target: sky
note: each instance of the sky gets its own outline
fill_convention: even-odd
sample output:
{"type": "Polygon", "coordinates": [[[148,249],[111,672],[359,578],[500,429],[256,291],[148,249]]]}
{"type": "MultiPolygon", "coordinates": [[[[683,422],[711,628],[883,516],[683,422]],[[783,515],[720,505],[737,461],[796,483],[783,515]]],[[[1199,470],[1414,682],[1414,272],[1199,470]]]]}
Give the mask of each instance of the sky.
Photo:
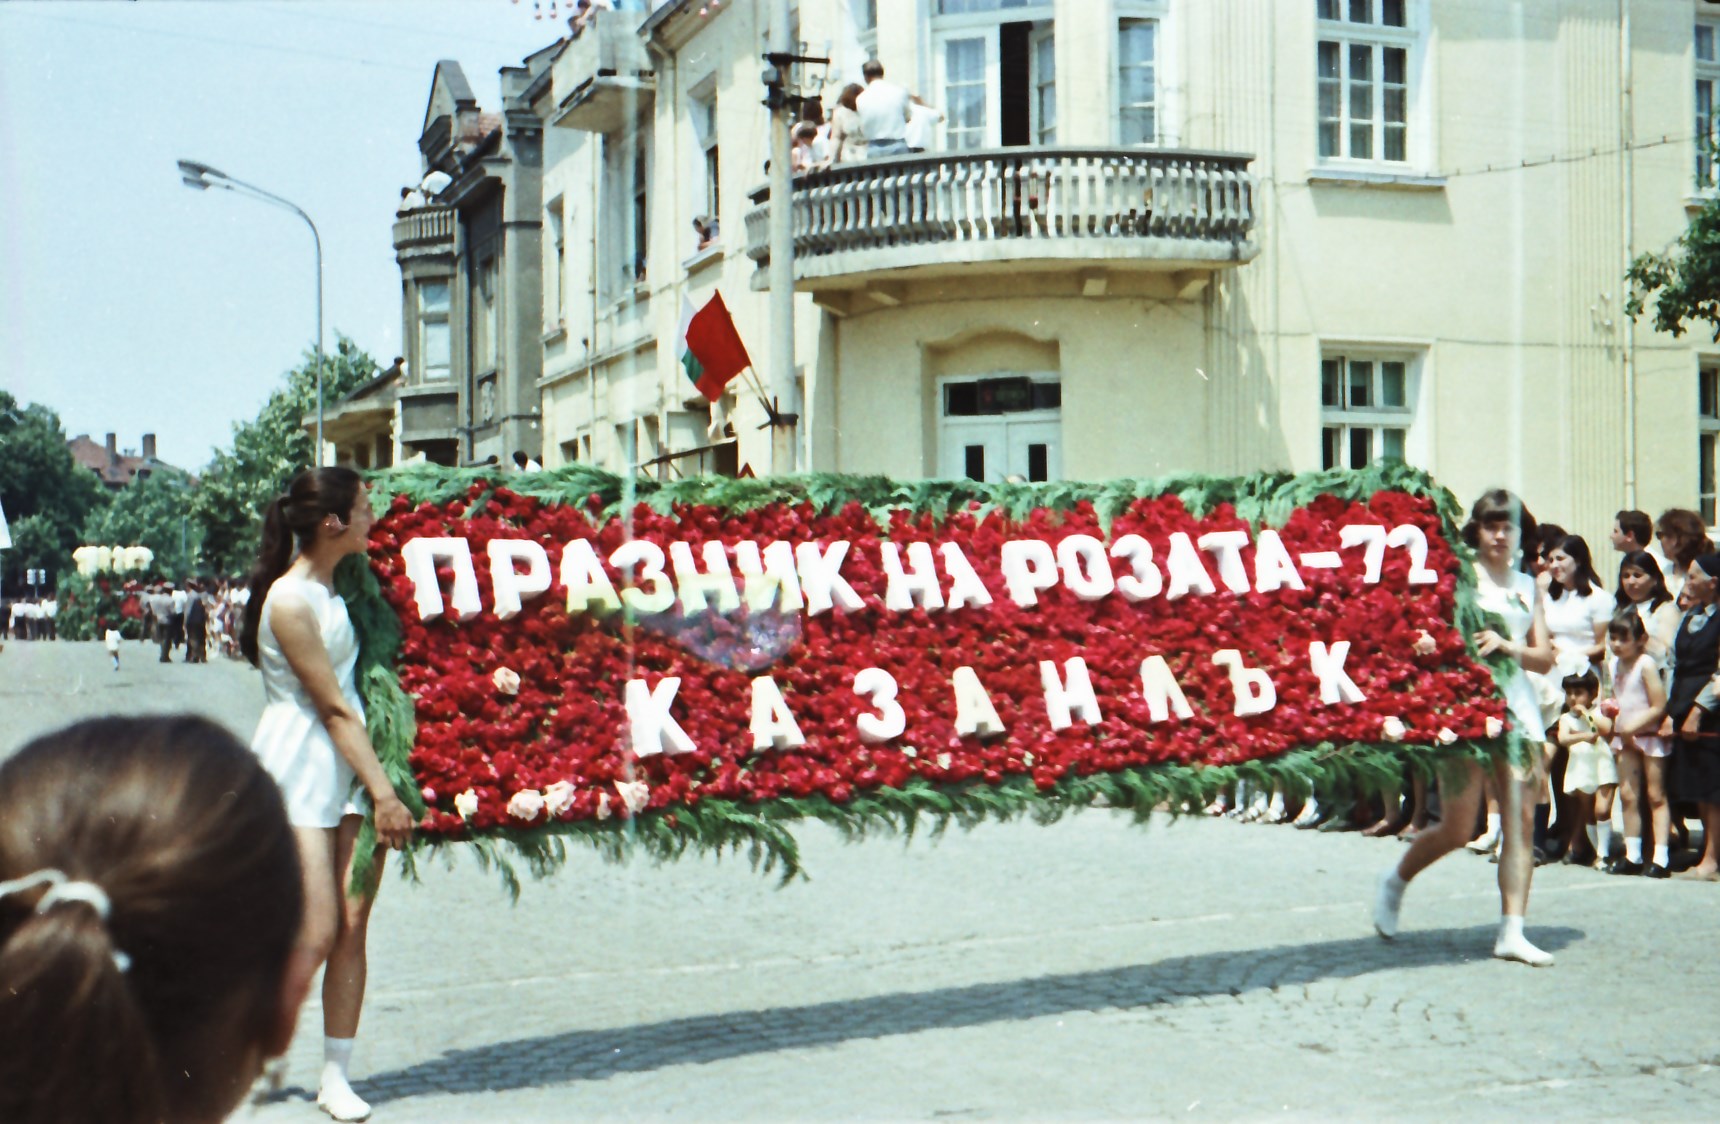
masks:
{"type": "Polygon", "coordinates": [[[175,161],[190,158],[290,199],[316,222],[323,243],[325,346],[332,351],[338,329],[385,367],[400,350],[400,278],[390,239],[399,189],[423,175],[417,145],[436,61],[457,58],[483,108],[499,108],[499,69],[554,41],[564,24],[534,18],[531,0],[0,0],[0,243],[0,389],[57,410],[69,435],[117,433],[121,449],[140,449],[143,433],[156,433],[160,459],[195,471],[230,441],[232,424],[254,415],[316,337],[315,266],[310,231],[296,215],[228,192],[191,190],[181,184],[175,161]]]}

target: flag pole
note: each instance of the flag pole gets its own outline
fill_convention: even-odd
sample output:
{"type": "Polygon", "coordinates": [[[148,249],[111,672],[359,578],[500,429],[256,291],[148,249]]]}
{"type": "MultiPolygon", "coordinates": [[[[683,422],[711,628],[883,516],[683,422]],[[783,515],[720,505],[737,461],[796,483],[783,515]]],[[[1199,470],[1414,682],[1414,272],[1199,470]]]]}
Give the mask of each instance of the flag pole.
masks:
{"type": "Polygon", "coordinates": [[[770,424],[775,425],[778,414],[763,386],[755,369],[750,364],[743,370],[766,412],[770,424]]]}

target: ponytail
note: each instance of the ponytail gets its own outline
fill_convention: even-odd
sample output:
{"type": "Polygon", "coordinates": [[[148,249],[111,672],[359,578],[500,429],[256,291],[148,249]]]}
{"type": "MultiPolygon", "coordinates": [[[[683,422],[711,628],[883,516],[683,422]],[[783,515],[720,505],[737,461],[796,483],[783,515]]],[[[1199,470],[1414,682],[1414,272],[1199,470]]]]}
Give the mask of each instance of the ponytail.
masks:
{"type": "Polygon", "coordinates": [[[260,552],[248,581],[249,593],[239,637],[241,654],[254,666],[260,665],[259,640],[263,609],[270,588],[291,565],[295,544],[301,551],[313,542],[317,526],[327,516],[333,515],[343,523],[350,521],[353,507],[362,492],[363,481],[356,471],[341,466],[302,470],[290,483],[287,493],[274,500],[264,511],[260,552]]]}

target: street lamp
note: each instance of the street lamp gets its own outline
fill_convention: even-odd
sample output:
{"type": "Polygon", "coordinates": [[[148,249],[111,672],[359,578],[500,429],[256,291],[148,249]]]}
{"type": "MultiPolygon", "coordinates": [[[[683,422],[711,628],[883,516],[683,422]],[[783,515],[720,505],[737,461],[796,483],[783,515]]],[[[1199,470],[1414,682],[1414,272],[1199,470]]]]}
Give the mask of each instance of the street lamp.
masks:
{"type": "Polygon", "coordinates": [[[183,159],[177,162],[185,186],[202,191],[212,187],[230,191],[289,210],[305,221],[311,231],[315,248],[317,321],[316,336],[316,417],[315,466],[322,467],[324,453],[323,434],[324,409],[323,392],[323,274],[320,236],[313,221],[302,209],[288,200],[254,185],[238,180],[202,163],[183,159]]]}

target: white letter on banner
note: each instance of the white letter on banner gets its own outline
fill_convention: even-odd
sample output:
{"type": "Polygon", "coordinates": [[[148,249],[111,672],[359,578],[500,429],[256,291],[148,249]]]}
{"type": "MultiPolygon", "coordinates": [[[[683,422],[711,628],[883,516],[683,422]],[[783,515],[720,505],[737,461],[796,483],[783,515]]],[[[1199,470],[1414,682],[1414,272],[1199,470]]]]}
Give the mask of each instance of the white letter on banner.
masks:
{"type": "Polygon", "coordinates": [[[1249,544],[1248,532],[1240,530],[1210,532],[1201,536],[1197,544],[1216,558],[1220,578],[1227,589],[1236,594],[1247,594],[1250,590],[1246,569],[1241,558],[1241,549],[1249,544]]]}
{"type": "Polygon", "coordinates": [[[649,615],[668,611],[676,603],[675,590],[664,568],[665,557],[661,548],[646,539],[622,544],[610,555],[609,563],[625,577],[635,566],[639,571],[631,576],[631,582],[621,592],[621,599],[636,612],[649,615]]]}
{"type": "Polygon", "coordinates": [[[1272,592],[1287,587],[1298,591],[1306,588],[1277,531],[1264,527],[1259,533],[1256,540],[1255,567],[1255,587],[1258,592],[1272,592]]]}
{"type": "Polygon", "coordinates": [[[679,677],[665,677],[653,688],[648,688],[645,679],[630,679],[625,686],[624,701],[629,724],[629,743],[635,758],[667,753],[688,753],[696,750],[695,744],[671,715],[670,710],[681,681],[679,677]]]}
{"type": "Polygon", "coordinates": [[[463,538],[416,538],[408,541],[402,549],[402,558],[407,575],[414,585],[414,598],[421,619],[432,619],[443,615],[445,605],[436,572],[437,561],[447,562],[453,570],[452,604],[457,620],[468,620],[478,615],[482,607],[469,543],[463,538]]]}
{"type": "Polygon", "coordinates": [[[1097,600],[1112,593],[1117,587],[1104,544],[1098,539],[1090,535],[1078,534],[1066,537],[1057,544],[1056,552],[1064,585],[1081,600],[1097,600]]]}
{"type": "Polygon", "coordinates": [[[1367,583],[1376,583],[1380,581],[1385,548],[1387,540],[1387,530],[1378,524],[1352,524],[1340,527],[1340,546],[1346,548],[1361,545],[1365,546],[1363,580],[1367,583]]]}
{"type": "Polygon", "coordinates": [[[1018,605],[1025,607],[1037,604],[1039,590],[1049,589],[1057,584],[1058,579],[1055,555],[1050,544],[1038,539],[1007,540],[1001,548],[1001,567],[1011,599],[1018,605]]]}
{"type": "Polygon", "coordinates": [[[716,610],[723,614],[739,609],[740,599],[728,559],[725,545],[719,540],[705,542],[701,548],[705,569],[701,572],[697,567],[690,544],[678,541],[670,543],[669,553],[683,612],[688,615],[710,609],[710,600],[714,597],[716,610]]]}
{"type": "Polygon", "coordinates": [[[588,611],[594,604],[600,612],[618,611],[621,607],[621,601],[590,541],[583,539],[568,541],[564,548],[560,565],[560,580],[567,594],[567,610],[570,614],[588,611]]]}
{"type": "Polygon", "coordinates": [[[1003,733],[1005,729],[989,696],[971,666],[960,666],[953,672],[951,681],[956,703],[955,729],[958,736],[976,736],[984,738],[1003,733]]]}
{"type": "Polygon", "coordinates": [[[804,589],[809,615],[816,616],[828,611],[836,604],[845,612],[853,612],[864,608],[864,602],[840,573],[840,567],[851,545],[846,541],[839,541],[830,545],[821,557],[818,543],[806,542],[798,543],[795,548],[795,557],[801,585],[804,589]]]}
{"type": "Polygon", "coordinates": [[[1162,575],[1152,560],[1152,546],[1143,537],[1135,534],[1127,534],[1118,538],[1110,548],[1111,557],[1128,560],[1132,574],[1116,579],[1117,590],[1129,601],[1137,602],[1158,596],[1163,590],[1162,575]]]}
{"type": "Polygon", "coordinates": [[[1078,714],[1081,721],[1089,725],[1097,725],[1103,720],[1084,659],[1076,657],[1066,661],[1067,683],[1060,678],[1054,661],[1040,661],[1040,671],[1049,723],[1054,730],[1066,729],[1073,724],[1072,713],[1078,714]]]}
{"type": "Polygon", "coordinates": [[[493,609],[498,619],[507,620],[521,612],[523,598],[534,598],[548,590],[551,584],[551,569],[547,554],[541,544],[533,540],[493,539],[488,544],[487,551],[490,562],[493,609]],[[520,561],[528,565],[523,575],[515,568],[520,561]]]}
{"type": "Polygon", "coordinates": [[[904,569],[901,550],[897,543],[886,541],[881,544],[881,560],[886,576],[885,608],[897,612],[909,611],[917,605],[925,610],[942,609],[944,605],[930,543],[913,541],[907,545],[908,566],[904,569]]]}
{"type": "Polygon", "coordinates": [[[1217,591],[1188,534],[1181,532],[1171,534],[1166,566],[1169,576],[1169,581],[1165,596],[1167,600],[1175,600],[1191,592],[1211,594],[1217,591]]]}
{"type": "Polygon", "coordinates": [[[1386,539],[1386,545],[1391,547],[1408,548],[1411,555],[1411,567],[1407,578],[1408,584],[1436,584],[1439,579],[1439,573],[1425,565],[1428,548],[1425,532],[1415,524],[1402,524],[1392,528],[1386,539]]]}
{"type": "Polygon", "coordinates": [[[857,672],[853,682],[853,691],[868,701],[879,712],[875,715],[863,714],[857,715],[856,724],[862,743],[877,744],[897,738],[905,731],[906,719],[904,709],[895,701],[898,691],[898,684],[894,677],[882,668],[870,667],[857,672]]]}
{"type": "Polygon", "coordinates": [[[951,584],[946,608],[952,610],[972,605],[984,606],[992,603],[993,598],[957,543],[945,542],[940,547],[946,572],[950,578],[951,584]]]}
{"type": "Polygon", "coordinates": [[[1188,720],[1194,713],[1164,658],[1158,654],[1143,659],[1140,670],[1143,694],[1149,708],[1150,720],[1154,723],[1166,721],[1173,709],[1179,720],[1188,720]]]}
{"type": "Polygon", "coordinates": [[[1275,686],[1265,671],[1245,666],[1240,651],[1233,649],[1223,649],[1214,653],[1211,663],[1227,668],[1231,684],[1236,697],[1234,714],[1238,716],[1256,715],[1272,710],[1276,704],[1275,686]]]}
{"type": "Polygon", "coordinates": [[[736,567],[744,577],[745,599],[749,611],[759,612],[771,609],[773,601],[780,612],[801,612],[805,607],[798,576],[795,571],[792,544],[782,541],[772,542],[761,551],[757,543],[751,540],[742,540],[733,545],[736,567]]]}
{"type": "Polygon", "coordinates": [[[755,750],[796,748],[805,745],[805,739],[777,684],[771,676],[761,676],[751,680],[751,719],[752,745],[755,750]]]}
{"type": "Polygon", "coordinates": [[[1325,643],[1320,641],[1311,641],[1309,647],[1311,669],[1320,681],[1320,697],[1323,704],[1332,705],[1339,702],[1356,703],[1365,701],[1365,697],[1343,667],[1350,647],[1350,641],[1336,641],[1329,649],[1325,643]]]}

